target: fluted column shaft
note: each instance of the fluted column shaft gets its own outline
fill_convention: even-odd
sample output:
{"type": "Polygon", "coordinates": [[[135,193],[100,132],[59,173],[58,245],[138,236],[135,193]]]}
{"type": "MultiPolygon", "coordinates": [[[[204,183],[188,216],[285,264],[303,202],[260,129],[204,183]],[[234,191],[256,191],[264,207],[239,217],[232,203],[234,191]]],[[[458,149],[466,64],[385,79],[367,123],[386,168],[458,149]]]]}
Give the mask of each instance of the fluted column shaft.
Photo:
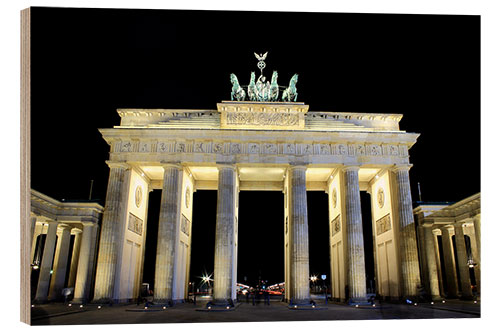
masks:
{"type": "Polygon", "coordinates": [[[451,236],[452,226],[442,227],[442,241],[444,262],[445,266],[445,270],[447,285],[447,298],[456,298],[458,295],[458,285],[457,281],[455,261],[452,241],[451,236]]]}
{"type": "Polygon", "coordinates": [[[477,252],[478,253],[477,264],[480,265],[481,249],[481,231],[480,214],[479,214],[475,216],[474,216],[473,220],[474,224],[474,231],[476,240],[477,252]]]}
{"type": "Polygon", "coordinates": [[[236,176],[236,167],[229,165],[221,165],[218,169],[218,187],[217,210],[215,246],[214,271],[214,285],[213,294],[215,302],[226,302],[232,298],[232,290],[237,286],[233,284],[233,267],[235,251],[234,247],[235,231],[236,176]]]}
{"type": "Polygon", "coordinates": [[[31,231],[29,239],[30,243],[33,243],[33,241],[35,229],[37,218],[36,216],[31,216],[30,219],[30,223],[31,231]]]}
{"type": "Polygon", "coordinates": [[[424,236],[425,254],[425,259],[427,263],[427,275],[429,287],[429,294],[434,301],[440,298],[439,285],[438,273],[436,259],[434,240],[434,236],[431,227],[424,226],[423,229],[424,236]]]}
{"type": "Polygon", "coordinates": [[[471,285],[469,268],[467,262],[468,259],[464,235],[463,226],[462,222],[455,225],[455,240],[456,244],[457,256],[456,260],[458,265],[460,279],[460,283],[462,292],[461,296],[465,299],[469,299],[472,298],[472,292],[471,285]]]}
{"type": "Polygon", "coordinates": [[[183,172],[181,165],[172,164],[164,165],[164,174],[159,221],[158,230],[158,238],[156,260],[154,297],[156,302],[161,303],[171,302],[173,290],[173,283],[175,263],[175,251],[178,240],[177,236],[181,211],[182,177],[183,172]]]}
{"type": "Polygon", "coordinates": [[[94,300],[104,302],[113,300],[113,294],[116,277],[116,271],[118,255],[118,246],[120,242],[121,231],[123,227],[124,219],[124,213],[127,203],[123,195],[128,184],[128,167],[126,164],[112,163],[108,163],[110,170],[109,178],[106,197],[106,203],[103,216],[100,242],[96,273],[94,296],[94,300]]]}
{"type": "Polygon", "coordinates": [[[480,293],[481,287],[481,272],[480,274],[481,268],[481,231],[480,214],[477,214],[473,219],[475,237],[476,249],[476,256],[475,260],[476,264],[475,272],[476,274],[475,276],[477,288],[477,292],[480,293]]]}
{"type": "Polygon", "coordinates": [[[290,289],[290,296],[293,304],[310,303],[309,274],[309,248],[307,202],[306,179],[306,166],[300,165],[290,167],[289,174],[290,182],[289,191],[290,199],[289,216],[290,248],[291,246],[290,271],[291,278],[290,289]]]}
{"type": "Polygon", "coordinates": [[[50,272],[52,267],[53,261],[53,257],[56,243],[57,223],[53,222],[48,222],[49,226],[47,232],[42,260],[40,267],[40,271],[35,300],[37,302],[46,302],[47,300],[49,288],[49,284],[51,276],[50,272]]]}
{"type": "Polygon", "coordinates": [[[345,213],[347,241],[347,282],[349,295],[346,295],[351,302],[362,302],[366,301],[366,279],[365,268],[364,245],[361,207],[359,183],[359,176],[358,178],[359,167],[355,166],[344,168],[345,196],[345,213]]]}
{"type": "Polygon", "coordinates": [[[409,166],[398,166],[394,169],[397,191],[397,210],[399,222],[399,246],[401,265],[402,297],[418,296],[418,287],[420,284],[420,276],[415,227],[413,214],[412,201],[409,177],[409,166]]]}
{"type": "Polygon", "coordinates": [[[57,243],[55,255],[54,259],[53,272],[50,284],[49,296],[49,300],[56,300],[62,298],[61,292],[64,287],[67,266],[68,256],[70,241],[70,226],[62,226],[59,236],[59,240],[57,243]]]}
{"type": "Polygon", "coordinates": [[[90,285],[90,268],[93,262],[93,259],[91,255],[92,251],[92,239],[93,229],[95,226],[91,223],[83,223],[83,229],[81,241],[76,280],[75,285],[74,298],[75,302],[85,302],[88,300],[88,296],[90,285]]]}
{"type": "Polygon", "coordinates": [[[82,231],[78,230],[75,234],[75,238],[74,239],[72,255],[71,257],[70,272],[67,285],[69,287],[75,287],[76,275],[78,267],[79,255],[81,240],[82,231]]]}

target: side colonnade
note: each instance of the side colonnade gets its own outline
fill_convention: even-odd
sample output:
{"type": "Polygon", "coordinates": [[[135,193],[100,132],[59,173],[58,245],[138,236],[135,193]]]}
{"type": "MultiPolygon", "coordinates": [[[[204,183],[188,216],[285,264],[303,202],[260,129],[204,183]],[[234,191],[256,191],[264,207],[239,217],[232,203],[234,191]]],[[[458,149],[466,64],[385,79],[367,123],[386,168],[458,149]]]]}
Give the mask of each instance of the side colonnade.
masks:
{"type": "Polygon", "coordinates": [[[31,190],[31,222],[32,238],[31,255],[32,303],[44,303],[50,301],[60,301],[65,299],[63,292],[64,288],[72,295],[75,301],[89,300],[94,274],[96,249],[99,232],[99,221],[104,208],[96,203],[88,202],[64,202],[58,201],[34,190],[31,190]]]}

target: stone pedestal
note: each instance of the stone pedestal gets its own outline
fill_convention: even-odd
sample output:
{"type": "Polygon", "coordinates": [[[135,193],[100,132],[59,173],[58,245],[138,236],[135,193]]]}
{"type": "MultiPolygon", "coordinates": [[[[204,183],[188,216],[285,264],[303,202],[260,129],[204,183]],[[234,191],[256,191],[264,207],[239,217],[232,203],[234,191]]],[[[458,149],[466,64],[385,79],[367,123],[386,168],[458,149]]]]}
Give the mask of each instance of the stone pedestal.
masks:
{"type": "Polygon", "coordinates": [[[309,275],[309,258],[307,200],[306,183],[306,166],[302,165],[290,166],[289,173],[289,193],[290,199],[289,216],[290,248],[291,246],[290,257],[290,273],[291,277],[290,286],[290,300],[292,305],[310,304],[309,275]]]}
{"type": "Polygon", "coordinates": [[[425,254],[425,259],[427,263],[427,270],[428,288],[429,288],[428,292],[432,300],[440,300],[441,298],[439,288],[438,269],[436,261],[436,257],[434,241],[434,236],[432,230],[430,226],[424,226],[423,229],[424,236],[425,254]]]}
{"type": "Polygon", "coordinates": [[[233,280],[233,268],[235,252],[234,237],[235,239],[235,214],[236,192],[236,168],[231,165],[218,165],[218,186],[217,209],[215,248],[214,277],[214,287],[213,296],[215,304],[224,304],[232,302],[232,295],[236,285],[233,280]]]}
{"type": "Polygon", "coordinates": [[[175,245],[178,241],[177,236],[180,218],[181,210],[182,180],[183,169],[181,165],[173,164],[168,164],[163,166],[164,170],[164,174],[158,231],[158,237],[156,261],[154,297],[156,303],[166,304],[172,302],[173,283],[175,264],[175,245]]]}
{"type": "Polygon", "coordinates": [[[452,237],[451,233],[454,229],[453,226],[447,226],[442,228],[442,241],[444,262],[445,266],[445,270],[447,285],[447,298],[458,298],[458,288],[456,272],[455,260],[452,241],[451,237],[452,237]]]}
{"type": "Polygon", "coordinates": [[[127,190],[129,178],[129,166],[124,163],[114,163],[108,162],[110,170],[106,199],[106,204],[103,216],[98,258],[96,272],[94,296],[94,301],[99,302],[111,302],[113,299],[113,294],[116,276],[116,270],[118,254],[118,246],[120,242],[121,231],[125,222],[125,216],[124,212],[127,204],[124,194],[127,190]]]}
{"type": "Polygon", "coordinates": [[[344,167],[345,199],[345,213],[346,225],[347,247],[347,279],[348,295],[345,296],[352,303],[361,303],[367,301],[366,290],[366,280],[365,267],[364,246],[362,220],[359,186],[359,176],[358,178],[359,167],[356,166],[344,167]]]}
{"type": "Polygon", "coordinates": [[[89,273],[91,272],[93,261],[92,252],[92,240],[94,225],[91,223],[83,223],[83,229],[81,241],[77,272],[74,295],[74,302],[82,303],[86,303],[89,297],[89,292],[91,277],[89,273]]]}
{"type": "Polygon", "coordinates": [[[472,299],[472,292],[471,285],[469,268],[467,262],[468,259],[465,242],[463,227],[462,223],[455,224],[455,240],[456,244],[457,256],[456,260],[458,265],[460,281],[461,291],[461,298],[466,299],[472,299]]]}
{"type": "Polygon", "coordinates": [[[51,279],[49,295],[48,299],[52,301],[62,299],[62,289],[64,288],[64,284],[66,275],[68,256],[70,241],[70,227],[65,225],[59,225],[60,232],[58,236],[59,236],[59,240],[57,243],[54,261],[52,279],[51,279]]]}
{"type": "Polygon", "coordinates": [[[401,289],[403,297],[414,297],[418,296],[418,287],[420,284],[420,277],[418,255],[415,227],[413,215],[412,201],[409,177],[409,172],[410,166],[406,165],[394,167],[396,191],[397,193],[396,199],[399,224],[399,248],[401,264],[401,277],[402,287],[401,289]]]}
{"type": "Polygon", "coordinates": [[[52,268],[54,252],[56,243],[57,223],[53,222],[48,222],[49,225],[45,242],[42,260],[40,267],[40,271],[35,300],[36,303],[43,303],[47,301],[48,297],[50,278],[51,280],[51,274],[50,272],[52,268]]]}
{"type": "Polygon", "coordinates": [[[80,249],[82,232],[81,230],[74,228],[78,231],[75,232],[75,236],[73,245],[73,249],[71,257],[70,274],[69,274],[67,286],[70,287],[75,287],[76,276],[78,265],[80,249]]]}

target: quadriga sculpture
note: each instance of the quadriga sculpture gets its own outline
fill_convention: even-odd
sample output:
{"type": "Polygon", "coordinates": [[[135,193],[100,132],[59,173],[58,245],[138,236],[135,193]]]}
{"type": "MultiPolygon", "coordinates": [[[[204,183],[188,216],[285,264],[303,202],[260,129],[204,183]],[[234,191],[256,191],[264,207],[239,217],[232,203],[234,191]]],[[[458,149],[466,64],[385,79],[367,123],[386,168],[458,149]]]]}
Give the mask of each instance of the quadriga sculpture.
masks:
{"type": "Polygon", "coordinates": [[[231,100],[243,101],[245,98],[246,94],[239,84],[238,80],[235,74],[231,73],[230,78],[232,85],[231,100]]]}
{"type": "Polygon", "coordinates": [[[248,97],[250,101],[257,101],[258,98],[257,95],[258,94],[256,85],[255,80],[255,72],[251,72],[251,76],[250,81],[247,92],[248,92],[248,97]]]}
{"type": "Polygon", "coordinates": [[[282,96],[282,101],[289,102],[294,101],[292,102],[296,102],[298,93],[297,94],[296,84],[298,80],[298,74],[294,74],[291,79],[290,82],[289,87],[284,90],[282,96]]]}
{"type": "Polygon", "coordinates": [[[272,101],[277,101],[279,98],[279,87],[277,81],[278,76],[278,72],[277,71],[273,71],[270,88],[269,96],[269,100],[272,101]]]}

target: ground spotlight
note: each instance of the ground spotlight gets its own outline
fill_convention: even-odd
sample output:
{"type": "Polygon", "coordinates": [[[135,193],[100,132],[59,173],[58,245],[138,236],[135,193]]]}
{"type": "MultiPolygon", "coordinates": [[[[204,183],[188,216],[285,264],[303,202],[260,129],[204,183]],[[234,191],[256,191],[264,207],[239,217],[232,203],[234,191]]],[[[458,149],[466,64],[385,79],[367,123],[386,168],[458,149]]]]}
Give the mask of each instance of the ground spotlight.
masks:
{"type": "Polygon", "coordinates": [[[475,299],[474,304],[477,304],[477,301],[475,299]]]}
{"type": "Polygon", "coordinates": [[[294,308],[297,308],[297,305],[295,305],[294,308]]]}
{"type": "Polygon", "coordinates": [[[80,305],[80,308],[83,308],[83,305],[80,305]]]}
{"type": "Polygon", "coordinates": [[[147,310],[149,308],[146,306],[143,308],[147,310]]]}
{"type": "Polygon", "coordinates": [[[417,306],[417,303],[414,303],[415,306],[417,306]]]}
{"type": "Polygon", "coordinates": [[[34,304],[30,306],[33,308],[36,306],[34,304]]]}
{"type": "Polygon", "coordinates": [[[163,310],[167,309],[166,308],[166,306],[163,306],[163,310]]]}
{"type": "Polygon", "coordinates": [[[430,304],[433,305],[434,303],[432,300],[430,304]]]}
{"type": "Polygon", "coordinates": [[[226,309],[229,309],[231,307],[227,306],[226,309]]]}
{"type": "Polygon", "coordinates": [[[67,305],[70,307],[73,305],[71,303],[67,305]]]}
{"type": "Polygon", "coordinates": [[[312,305],[312,308],[315,308],[315,305],[312,305]]]}
{"type": "Polygon", "coordinates": [[[442,303],[445,303],[445,300],[443,300],[442,303]]]}
{"type": "Polygon", "coordinates": [[[97,308],[100,309],[101,309],[101,308],[100,304],[97,308]]]}
{"type": "Polygon", "coordinates": [[[357,304],[354,306],[357,308],[360,306],[357,304]]]}
{"type": "Polygon", "coordinates": [[[209,305],[208,310],[211,310],[211,306],[210,307],[209,305]]]}
{"type": "Polygon", "coordinates": [[[372,303],[372,307],[375,307],[377,305],[373,304],[372,303]]]}

